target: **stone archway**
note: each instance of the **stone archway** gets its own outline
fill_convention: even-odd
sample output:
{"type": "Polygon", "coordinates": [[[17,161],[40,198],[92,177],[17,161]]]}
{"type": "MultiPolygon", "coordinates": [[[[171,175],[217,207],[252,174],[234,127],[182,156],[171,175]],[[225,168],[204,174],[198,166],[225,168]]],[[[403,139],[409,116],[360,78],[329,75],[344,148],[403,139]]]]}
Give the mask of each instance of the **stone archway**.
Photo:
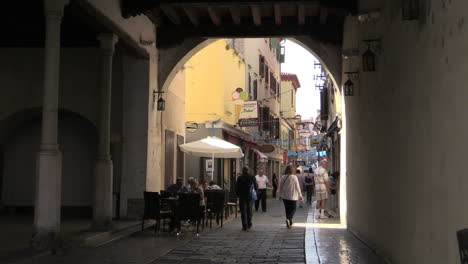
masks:
{"type": "MultiPolygon", "coordinates": [[[[194,38],[189,39],[185,39],[178,45],[167,48],[159,48],[158,71],[158,90],[166,91],[171,81],[175,75],[192,56],[218,39],[194,38]]],[[[290,39],[300,45],[311,53],[321,62],[325,69],[330,75],[336,87],[340,87],[341,79],[341,67],[342,63],[341,56],[341,50],[340,46],[321,42],[309,37],[295,37],[290,39]]]]}

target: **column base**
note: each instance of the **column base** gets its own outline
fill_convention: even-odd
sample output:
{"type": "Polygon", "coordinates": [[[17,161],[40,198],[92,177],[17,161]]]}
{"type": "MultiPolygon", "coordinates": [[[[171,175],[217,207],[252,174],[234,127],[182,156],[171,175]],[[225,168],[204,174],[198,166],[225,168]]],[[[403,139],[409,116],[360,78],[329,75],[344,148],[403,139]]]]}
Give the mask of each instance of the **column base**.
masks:
{"type": "Polygon", "coordinates": [[[58,233],[52,230],[42,229],[38,229],[33,235],[31,241],[31,245],[33,249],[40,250],[49,250],[54,254],[58,251],[64,248],[63,244],[64,244],[63,240],[58,233]]]}
{"type": "Polygon", "coordinates": [[[95,200],[93,214],[93,223],[92,228],[96,230],[108,230],[112,229],[112,196],[113,186],[112,182],[113,172],[113,167],[112,160],[107,157],[102,158],[98,158],[96,161],[95,172],[95,200]]]}
{"type": "Polygon", "coordinates": [[[38,154],[37,160],[35,204],[34,213],[34,225],[35,233],[33,237],[33,247],[38,248],[50,248],[55,245],[55,242],[59,236],[61,219],[61,187],[62,165],[62,156],[57,146],[55,149],[42,149],[38,154]]]}

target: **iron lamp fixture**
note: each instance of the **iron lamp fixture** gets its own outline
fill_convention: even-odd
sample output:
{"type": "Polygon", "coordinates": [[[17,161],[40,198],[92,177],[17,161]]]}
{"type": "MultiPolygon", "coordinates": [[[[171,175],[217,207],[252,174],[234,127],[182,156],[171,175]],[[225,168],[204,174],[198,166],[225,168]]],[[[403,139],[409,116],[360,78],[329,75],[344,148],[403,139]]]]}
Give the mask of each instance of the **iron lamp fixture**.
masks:
{"type": "Polygon", "coordinates": [[[367,50],[363,53],[362,58],[362,68],[364,72],[371,72],[376,71],[376,53],[379,53],[380,47],[380,39],[368,39],[363,41],[368,44],[367,45],[367,50]]]}
{"type": "Polygon", "coordinates": [[[367,49],[362,56],[362,67],[364,72],[372,72],[376,70],[375,63],[375,55],[372,51],[370,47],[370,45],[369,44],[367,49]]]}
{"type": "Polygon", "coordinates": [[[352,80],[352,77],[358,74],[358,72],[346,72],[344,73],[348,75],[348,79],[344,84],[344,95],[347,96],[354,96],[354,84],[352,80]]]}
{"type": "Polygon", "coordinates": [[[419,0],[402,0],[402,20],[417,20],[419,19],[420,7],[419,0]]]}
{"type": "Polygon", "coordinates": [[[158,98],[157,102],[157,111],[165,111],[165,101],[162,97],[163,91],[159,91],[153,90],[153,104],[155,103],[156,99],[156,94],[158,98]]]}

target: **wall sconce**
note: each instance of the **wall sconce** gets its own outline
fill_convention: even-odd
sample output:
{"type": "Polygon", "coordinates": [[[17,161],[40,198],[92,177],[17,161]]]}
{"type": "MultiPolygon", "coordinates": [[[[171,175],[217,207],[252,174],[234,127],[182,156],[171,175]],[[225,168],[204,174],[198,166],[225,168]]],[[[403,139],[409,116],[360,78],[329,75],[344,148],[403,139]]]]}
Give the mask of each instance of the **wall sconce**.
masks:
{"type": "Polygon", "coordinates": [[[380,43],[380,39],[373,39],[371,40],[365,40],[363,41],[367,43],[367,49],[362,56],[362,67],[364,72],[371,72],[376,71],[376,56],[374,52],[377,48],[376,44],[374,43],[380,43]]]}
{"type": "Polygon", "coordinates": [[[163,91],[159,91],[153,90],[153,106],[156,100],[156,93],[158,98],[157,103],[157,111],[165,111],[165,101],[162,97],[163,91]]]}
{"type": "Polygon", "coordinates": [[[419,18],[419,8],[420,10],[419,0],[402,0],[402,20],[418,20],[419,18]]]}
{"type": "Polygon", "coordinates": [[[348,80],[345,82],[344,87],[344,95],[347,96],[354,96],[354,85],[353,80],[352,82],[353,77],[357,77],[358,73],[359,72],[346,72],[344,73],[348,75],[348,80]]]}

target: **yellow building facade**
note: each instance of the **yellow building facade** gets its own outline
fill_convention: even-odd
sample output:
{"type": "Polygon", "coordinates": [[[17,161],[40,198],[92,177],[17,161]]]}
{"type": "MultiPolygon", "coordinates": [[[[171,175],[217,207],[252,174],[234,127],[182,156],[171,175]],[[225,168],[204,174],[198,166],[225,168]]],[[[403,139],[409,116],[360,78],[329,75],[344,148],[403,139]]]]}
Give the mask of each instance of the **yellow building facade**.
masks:
{"type": "Polygon", "coordinates": [[[245,63],[241,57],[236,53],[234,49],[230,48],[225,39],[214,42],[194,55],[184,66],[185,76],[185,90],[186,94],[185,111],[185,122],[203,123],[218,120],[220,120],[231,125],[236,125],[238,120],[238,114],[236,111],[235,103],[232,98],[232,93],[238,88],[245,90],[246,76],[246,70],[245,63]]]}

